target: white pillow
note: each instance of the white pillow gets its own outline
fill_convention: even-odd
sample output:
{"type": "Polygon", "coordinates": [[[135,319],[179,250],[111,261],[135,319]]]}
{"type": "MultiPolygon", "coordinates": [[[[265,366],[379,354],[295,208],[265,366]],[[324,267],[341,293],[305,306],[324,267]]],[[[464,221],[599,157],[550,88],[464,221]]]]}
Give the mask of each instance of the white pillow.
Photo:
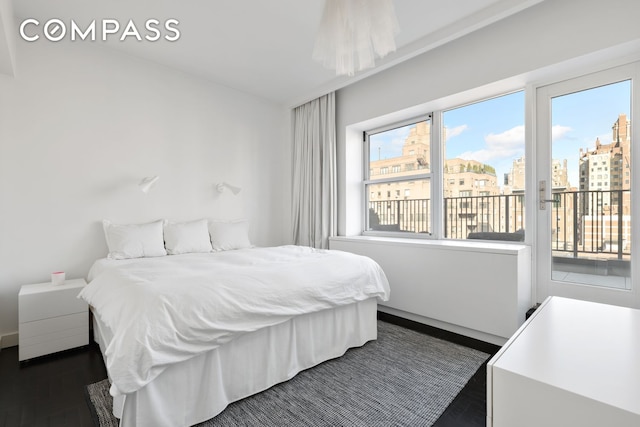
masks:
{"type": "Polygon", "coordinates": [[[167,253],[172,255],[190,253],[205,253],[213,251],[208,230],[206,219],[185,222],[174,222],[164,221],[164,240],[167,253]]]}
{"type": "Polygon", "coordinates": [[[103,220],[103,224],[106,240],[109,250],[108,258],[113,259],[125,259],[132,258],[164,256],[167,254],[165,249],[163,235],[163,221],[161,220],[143,224],[134,224],[124,225],[114,224],[107,220],[103,220]]]}
{"type": "Polygon", "coordinates": [[[244,220],[230,222],[212,221],[209,222],[209,234],[210,232],[212,246],[214,251],[222,251],[252,247],[248,235],[248,221],[244,220]]]}

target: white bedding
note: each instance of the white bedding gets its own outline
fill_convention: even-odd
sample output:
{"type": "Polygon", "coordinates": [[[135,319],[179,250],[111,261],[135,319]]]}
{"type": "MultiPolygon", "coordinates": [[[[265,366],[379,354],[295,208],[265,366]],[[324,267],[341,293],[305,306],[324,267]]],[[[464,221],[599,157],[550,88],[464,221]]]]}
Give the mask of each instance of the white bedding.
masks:
{"type": "MultiPolygon", "coordinates": [[[[279,324],[240,336],[226,344],[180,363],[173,364],[146,386],[134,393],[113,397],[113,414],[120,419],[120,427],[188,427],[210,419],[219,414],[231,403],[264,390],[290,379],[298,373],[327,360],[342,356],[349,348],[358,347],[377,338],[377,297],[364,301],[294,317],[279,324]]],[[[94,316],[94,337],[99,344],[103,354],[112,336],[107,328],[94,316]]]]}
{"type": "Polygon", "coordinates": [[[105,350],[106,363],[112,383],[111,395],[131,393],[145,386],[169,366],[215,348],[242,334],[281,323],[299,314],[314,312],[376,297],[386,301],[389,294],[388,283],[380,267],[368,258],[343,252],[318,250],[294,245],[274,248],[256,248],[207,254],[194,254],[124,260],[98,260],[89,273],[90,284],[79,295],[94,308],[101,321],[113,331],[113,338],[105,350]]]}

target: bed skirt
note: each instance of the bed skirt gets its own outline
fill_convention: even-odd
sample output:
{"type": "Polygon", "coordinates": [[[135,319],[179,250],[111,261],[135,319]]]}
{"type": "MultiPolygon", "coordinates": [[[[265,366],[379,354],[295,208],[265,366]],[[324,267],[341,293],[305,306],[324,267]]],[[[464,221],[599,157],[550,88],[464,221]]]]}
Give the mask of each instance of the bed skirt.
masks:
{"type": "MultiPolygon", "coordinates": [[[[121,427],[191,426],[211,418],[223,411],[230,403],[267,389],[294,376],[299,372],[327,360],[341,356],[350,348],[357,347],[377,338],[377,298],[371,298],[364,301],[331,309],[299,316],[280,324],[243,335],[220,347],[183,362],[170,366],[153,381],[136,392],[114,398],[114,415],[119,418],[121,427]]],[[[111,337],[108,329],[94,317],[94,336],[103,353],[111,337]]]]}

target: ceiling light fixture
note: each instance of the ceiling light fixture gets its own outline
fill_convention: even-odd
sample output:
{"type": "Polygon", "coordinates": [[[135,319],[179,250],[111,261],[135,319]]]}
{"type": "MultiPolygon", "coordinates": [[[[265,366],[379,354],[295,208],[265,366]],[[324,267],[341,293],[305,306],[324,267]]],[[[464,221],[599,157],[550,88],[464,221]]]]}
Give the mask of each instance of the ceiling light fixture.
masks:
{"type": "Polygon", "coordinates": [[[324,11],[316,39],[313,55],[313,59],[321,63],[327,68],[335,69],[337,75],[344,75],[353,76],[355,72],[374,67],[376,55],[381,58],[396,50],[395,37],[399,28],[392,0],[326,0],[324,11]]]}

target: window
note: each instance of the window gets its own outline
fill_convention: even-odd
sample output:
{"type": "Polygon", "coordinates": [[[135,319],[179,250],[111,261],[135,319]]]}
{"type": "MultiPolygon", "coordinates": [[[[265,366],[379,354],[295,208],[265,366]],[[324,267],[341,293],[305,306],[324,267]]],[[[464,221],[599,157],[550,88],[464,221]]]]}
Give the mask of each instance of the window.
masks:
{"type": "MultiPolygon", "coordinates": [[[[470,230],[481,231],[514,232],[524,228],[525,157],[524,124],[524,92],[520,91],[442,112],[445,160],[447,166],[443,178],[443,193],[455,197],[444,197],[443,206],[445,220],[443,238],[466,239],[470,230]],[[459,206],[462,197],[468,210],[463,217],[455,214],[452,221],[447,221],[449,211],[454,210],[459,206]],[[451,190],[450,183],[452,178],[457,180],[461,186],[468,182],[457,198],[451,190]],[[504,177],[499,182],[498,177],[504,177]]],[[[554,168],[562,177],[562,163],[557,163],[554,168]]]]}
{"type": "Polygon", "coordinates": [[[430,116],[401,124],[365,133],[365,149],[368,166],[364,170],[392,170],[391,174],[370,175],[365,178],[366,194],[378,192],[378,188],[390,186],[394,190],[386,192],[387,198],[368,199],[366,203],[368,212],[366,230],[374,232],[420,233],[427,235],[432,233],[431,214],[431,170],[429,166],[431,149],[431,123],[430,116]],[[420,157],[416,157],[416,152],[420,153],[420,157]]]}
{"type": "MultiPolygon", "coordinates": [[[[524,92],[522,91],[435,113],[443,127],[432,133],[432,116],[391,125],[365,133],[365,171],[381,171],[376,175],[369,173],[364,178],[365,196],[378,192],[378,187],[391,188],[386,197],[366,197],[366,234],[394,233],[406,235],[410,233],[439,238],[466,239],[470,231],[515,232],[524,228],[525,167],[524,146],[524,92]],[[435,230],[432,217],[436,211],[443,224],[435,230]],[[435,183],[443,198],[437,200],[432,198],[435,183]],[[443,158],[434,158],[433,152],[444,153],[443,158]]],[[[562,177],[563,165],[558,162],[557,173],[562,177]]]]}

